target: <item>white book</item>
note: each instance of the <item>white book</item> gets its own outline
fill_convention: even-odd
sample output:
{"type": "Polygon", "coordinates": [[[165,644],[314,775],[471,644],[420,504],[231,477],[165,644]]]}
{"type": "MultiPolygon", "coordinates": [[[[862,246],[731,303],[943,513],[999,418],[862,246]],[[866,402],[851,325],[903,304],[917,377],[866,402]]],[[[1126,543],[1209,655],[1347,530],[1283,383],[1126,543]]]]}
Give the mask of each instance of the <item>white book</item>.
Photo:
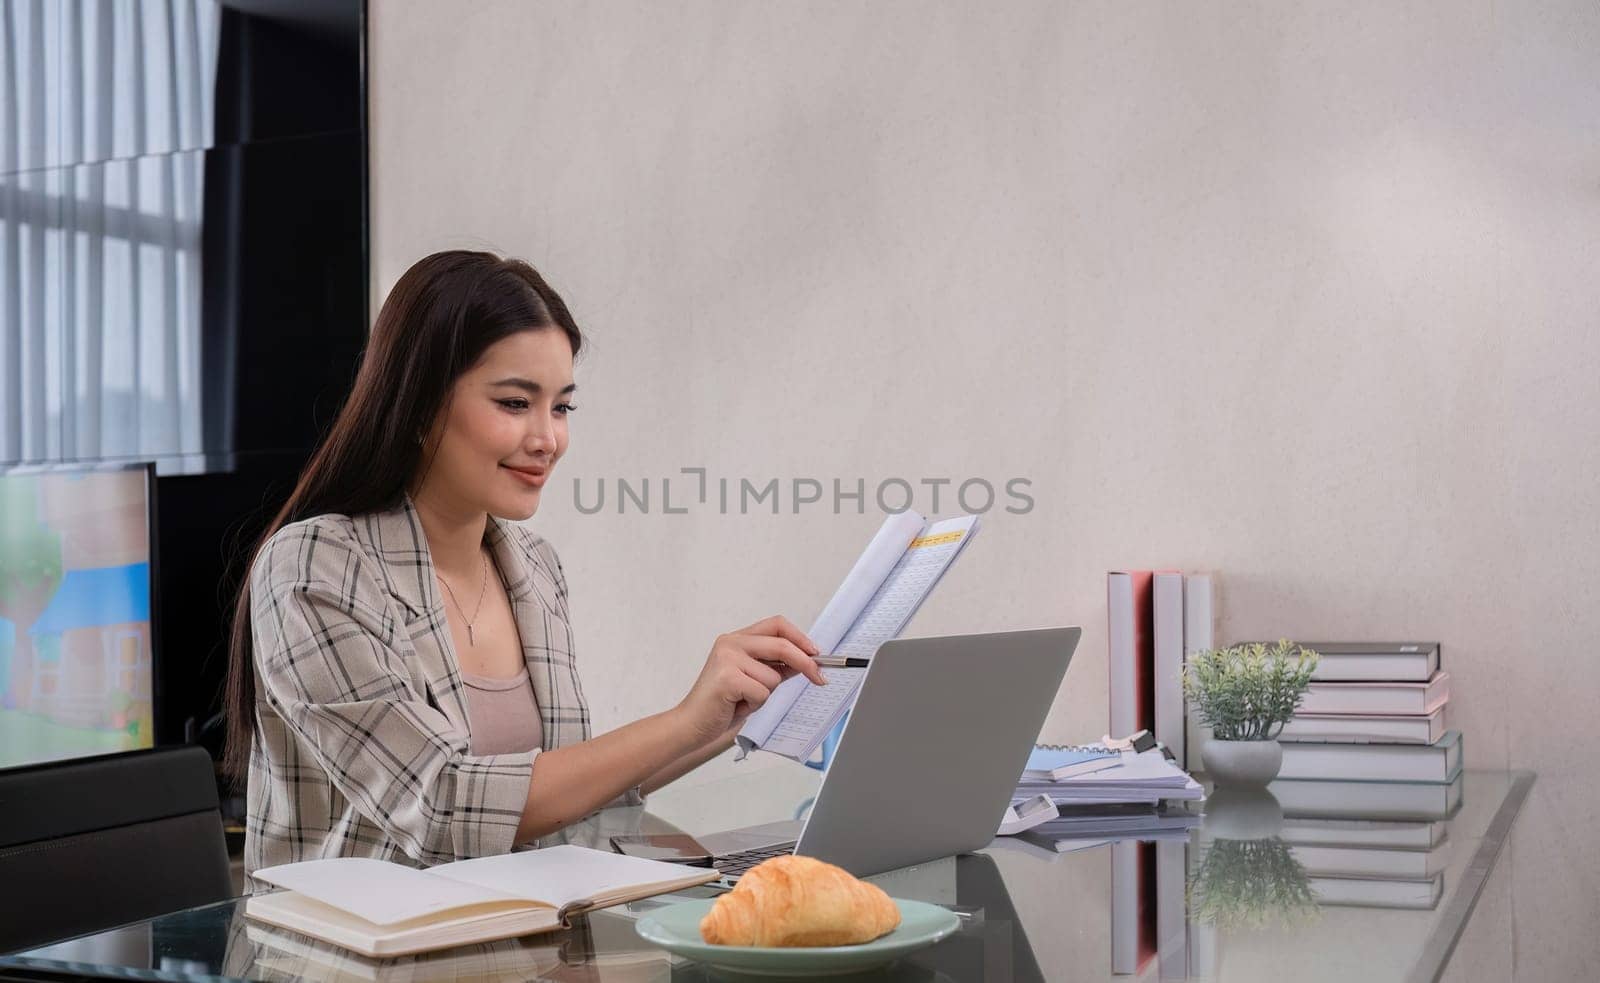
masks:
{"type": "MultiPolygon", "coordinates": [[[[1217,604],[1216,591],[1218,585],[1212,573],[1195,573],[1185,577],[1184,598],[1184,660],[1186,665],[1198,653],[1215,648],[1217,604]]],[[[1186,769],[1196,769],[1200,763],[1200,749],[1211,736],[1211,730],[1201,722],[1196,707],[1185,705],[1185,754],[1177,758],[1186,769]]]]}
{"type": "Polygon", "coordinates": [[[1429,851],[1436,848],[1446,840],[1446,824],[1441,822],[1362,820],[1307,819],[1284,819],[1279,838],[1289,845],[1365,847],[1393,850],[1429,851]]]}
{"type": "MultiPolygon", "coordinates": [[[[977,531],[980,517],[969,515],[931,523],[918,513],[909,511],[888,515],[807,634],[825,656],[870,658],[881,644],[899,636],[938,581],[977,531]]],[[[752,750],[764,750],[799,761],[807,760],[849,709],[868,669],[863,668],[822,668],[828,686],[816,686],[801,675],[790,677],[773,690],[766,703],[748,717],[736,739],[741,759],[752,750]]]]}
{"type": "Polygon", "coordinates": [[[1150,671],[1144,664],[1142,625],[1150,575],[1147,571],[1117,572],[1107,575],[1109,728],[1111,734],[1123,737],[1143,728],[1141,721],[1141,686],[1150,671]]]}
{"type": "Polygon", "coordinates": [[[1181,676],[1185,662],[1184,611],[1184,577],[1181,573],[1164,571],[1153,574],[1152,607],[1154,661],[1154,737],[1170,749],[1179,763],[1185,762],[1185,735],[1184,698],[1181,676]]]}
{"type": "Polygon", "coordinates": [[[1319,652],[1319,662],[1312,676],[1312,681],[1401,681],[1426,682],[1440,667],[1440,646],[1435,642],[1302,642],[1301,646],[1319,652]]]}
{"type": "Polygon", "coordinates": [[[254,876],[285,891],[252,895],[246,902],[245,917],[316,938],[377,959],[570,927],[572,916],[635,899],[680,890],[717,879],[717,872],[567,845],[464,860],[423,869],[373,859],[345,857],[301,862],[259,869],[254,876]]]}
{"type": "Polygon", "coordinates": [[[1447,704],[1426,715],[1316,714],[1297,713],[1282,729],[1277,738],[1282,742],[1366,743],[1379,744],[1433,744],[1442,738],[1447,729],[1447,704]]]}
{"type": "Polygon", "coordinates": [[[1313,682],[1309,684],[1297,712],[1312,714],[1337,714],[1431,715],[1449,699],[1449,674],[1441,670],[1425,682],[1313,682]]]}
{"type": "Polygon", "coordinates": [[[1311,876],[1358,877],[1414,880],[1430,878],[1442,872],[1447,864],[1449,850],[1419,851],[1357,848],[1337,846],[1292,845],[1289,851],[1311,876]]]}
{"type": "Polygon", "coordinates": [[[1290,743],[1282,745],[1282,764],[1278,777],[1287,780],[1302,779],[1389,782],[1450,782],[1463,767],[1463,740],[1459,731],[1449,731],[1435,745],[1418,745],[1290,743]]]}
{"type": "Polygon", "coordinates": [[[1308,886],[1321,905],[1430,910],[1436,907],[1443,891],[1443,874],[1437,874],[1430,878],[1417,880],[1319,877],[1308,877],[1308,886]]]}
{"type": "Polygon", "coordinates": [[[1277,780],[1268,785],[1268,790],[1280,804],[1286,818],[1342,818],[1376,820],[1428,821],[1449,819],[1461,805],[1463,778],[1459,775],[1447,784],[1297,780],[1277,780]]]}

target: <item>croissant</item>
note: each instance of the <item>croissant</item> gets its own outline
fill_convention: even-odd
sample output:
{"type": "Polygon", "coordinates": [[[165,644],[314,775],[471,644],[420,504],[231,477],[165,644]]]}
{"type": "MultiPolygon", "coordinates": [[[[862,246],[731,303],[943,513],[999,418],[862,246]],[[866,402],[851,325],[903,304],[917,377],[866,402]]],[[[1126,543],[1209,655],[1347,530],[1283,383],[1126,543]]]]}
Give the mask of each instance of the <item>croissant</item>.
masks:
{"type": "Polygon", "coordinates": [[[802,947],[848,945],[869,942],[897,928],[901,915],[895,903],[879,887],[859,880],[841,868],[807,856],[786,855],[767,860],[746,872],[731,891],[719,897],[698,926],[704,942],[719,945],[773,947],[802,947]]]}

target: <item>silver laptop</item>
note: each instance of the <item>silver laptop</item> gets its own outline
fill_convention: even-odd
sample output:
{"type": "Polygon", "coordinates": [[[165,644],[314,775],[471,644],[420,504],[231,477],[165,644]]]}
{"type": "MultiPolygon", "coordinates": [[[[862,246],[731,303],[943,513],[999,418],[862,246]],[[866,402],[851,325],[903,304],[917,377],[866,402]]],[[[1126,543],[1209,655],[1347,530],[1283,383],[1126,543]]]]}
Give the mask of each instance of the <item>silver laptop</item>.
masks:
{"type": "Polygon", "coordinates": [[[1078,627],[890,640],[874,654],[809,818],[696,837],[713,854],[715,866],[731,881],[763,859],[791,852],[823,859],[861,877],[978,849],[993,840],[1082,633],[1078,627]]]}

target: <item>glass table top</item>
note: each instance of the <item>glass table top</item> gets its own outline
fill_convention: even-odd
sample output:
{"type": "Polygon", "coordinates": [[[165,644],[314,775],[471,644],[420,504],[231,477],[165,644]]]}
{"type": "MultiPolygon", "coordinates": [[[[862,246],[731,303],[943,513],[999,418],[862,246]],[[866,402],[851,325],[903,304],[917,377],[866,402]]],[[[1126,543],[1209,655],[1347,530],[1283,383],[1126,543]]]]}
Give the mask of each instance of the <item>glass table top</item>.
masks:
{"type": "MultiPolygon", "coordinates": [[[[1357,785],[1314,795],[1323,783],[1274,783],[1271,798],[1222,791],[1208,798],[1198,827],[1155,841],[1000,837],[981,851],[872,877],[889,895],[946,905],[962,919],[956,934],[867,977],[894,980],[1363,980],[1435,980],[1442,974],[1535,776],[1530,772],[1467,771],[1450,787],[1357,785]]],[[[239,898],[4,957],[0,968],[159,980],[242,979],[283,980],[696,980],[733,978],[651,946],[633,931],[637,920],[666,903],[717,893],[711,886],[591,913],[569,930],[389,960],[370,960],[315,940],[247,922],[239,898]]],[[[540,843],[566,842],[608,850],[610,837],[621,833],[685,831],[698,834],[803,816],[820,784],[820,773],[785,761],[738,764],[734,777],[695,783],[693,775],[652,795],[646,807],[606,810],[540,843]]]]}

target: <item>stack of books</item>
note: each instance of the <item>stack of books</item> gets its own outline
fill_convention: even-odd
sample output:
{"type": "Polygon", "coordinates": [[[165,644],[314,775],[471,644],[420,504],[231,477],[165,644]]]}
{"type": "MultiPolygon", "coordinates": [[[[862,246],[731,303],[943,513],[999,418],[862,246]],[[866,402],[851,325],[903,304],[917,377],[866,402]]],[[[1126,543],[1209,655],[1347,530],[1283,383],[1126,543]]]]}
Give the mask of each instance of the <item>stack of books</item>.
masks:
{"type": "Polygon", "coordinates": [[[1278,777],[1288,779],[1449,783],[1462,768],[1462,735],[1445,727],[1450,678],[1440,667],[1440,646],[1436,643],[1387,643],[1303,642],[1321,655],[1307,692],[1293,719],[1282,729],[1283,765],[1278,777]]]}
{"type": "Polygon", "coordinates": [[[1442,896],[1449,845],[1446,822],[1460,809],[1463,780],[1459,774],[1449,783],[1356,782],[1279,779],[1268,787],[1283,809],[1285,818],[1280,836],[1308,874],[1310,887],[1321,905],[1423,909],[1434,909],[1442,896]]]}
{"type": "Polygon", "coordinates": [[[1442,894],[1443,822],[1459,804],[1464,754],[1462,734],[1446,728],[1449,676],[1440,667],[1440,646],[1433,642],[1305,642],[1322,656],[1300,708],[1282,731],[1283,764],[1272,790],[1287,815],[1284,838],[1312,878],[1312,887],[1321,903],[1432,909],[1442,894]]]}
{"type": "Polygon", "coordinates": [[[1206,735],[1193,714],[1187,712],[1181,681],[1183,666],[1192,655],[1214,647],[1217,608],[1215,574],[1156,570],[1110,571],[1107,578],[1109,705],[1109,726],[1111,734],[1129,734],[1144,728],[1171,751],[1180,767],[1194,767],[1198,762],[1199,745],[1206,735]]]}

